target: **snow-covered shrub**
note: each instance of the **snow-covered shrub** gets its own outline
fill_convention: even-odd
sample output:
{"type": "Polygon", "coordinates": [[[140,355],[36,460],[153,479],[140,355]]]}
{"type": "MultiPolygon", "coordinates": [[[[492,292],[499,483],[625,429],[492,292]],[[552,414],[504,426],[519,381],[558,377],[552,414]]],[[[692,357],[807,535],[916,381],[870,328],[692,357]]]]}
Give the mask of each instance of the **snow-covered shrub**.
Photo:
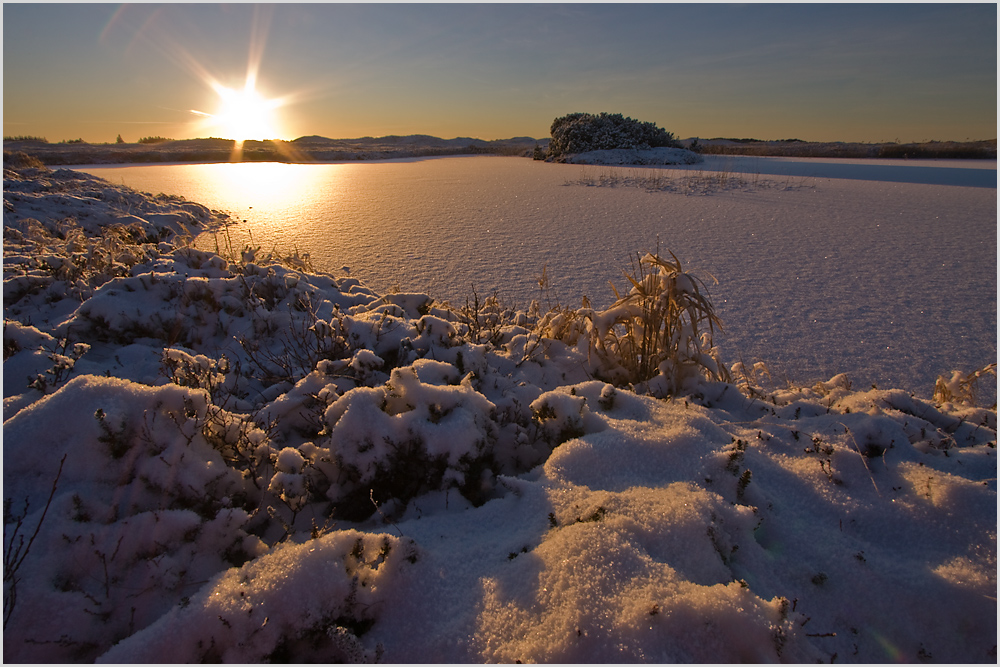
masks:
{"type": "Polygon", "coordinates": [[[331,482],[328,495],[340,514],[348,518],[365,518],[376,510],[374,502],[398,501],[403,505],[418,494],[439,489],[456,488],[473,503],[483,502],[491,487],[495,465],[493,451],[497,436],[494,418],[495,405],[474,389],[468,376],[457,383],[457,372],[448,364],[424,359],[408,367],[393,369],[389,381],[381,388],[358,387],[347,392],[328,407],[325,418],[329,427],[328,456],[336,464],[328,469],[331,482]]]}
{"type": "Polygon", "coordinates": [[[654,147],[681,147],[672,134],[650,122],[643,122],[617,114],[602,113],[596,115],[585,113],[575,113],[554,119],[550,129],[552,138],[549,144],[548,155],[552,158],[558,158],[566,154],[580,153],[595,150],[620,149],[648,149],[654,147]]]}
{"type": "Polygon", "coordinates": [[[309,500],[308,485],[307,477],[303,473],[306,464],[306,460],[298,449],[290,447],[285,447],[276,455],[274,463],[275,472],[271,478],[268,487],[268,491],[277,495],[294,514],[301,510],[309,500]]]}
{"type": "Polygon", "coordinates": [[[201,391],[170,385],[154,388],[112,378],[80,376],[4,423],[4,498],[29,507],[28,525],[36,525],[46,496],[53,488],[54,462],[66,460],[31,555],[23,562],[22,573],[31,586],[22,586],[6,632],[38,641],[5,647],[5,657],[14,661],[37,662],[92,660],[114,642],[154,620],[220,570],[261,554],[261,542],[245,532],[249,514],[237,506],[247,487],[237,471],[227,467],[197,429],[208,413],[207,395],[201,391]],[[33,418],[36,413],[61,415],[56,421],[33,418]]]}
{"type": "Polygon", "coordinates": [[[296,382],[313,370],[320,361],[343,358],[351,353],[351,344],[346,335],[352,320],[339,310],[339,304],[333,306],[334,311],[330,319],[322,319],[321,314],[329,304],[315,304],[304,284],[302,291],[294,297],[295,306],[291,309],[282,307],[277,309],[258,304],[249,310],[252,334],[239,334],[237,339],[258,374],[267,384],[296,382]]]}
{"type": "Polygon", "coordinates": [[[35,389],[44,394],[52,392],[73,373],[77,361],[90,350],[90,345],[83,343],[72,344],[65,338],[58,341],[53,341],[49,348],[41,347],[46,353],[51,366],[42,373],[37,373],[33,379],[29,377],[28,387],[35,389]]]}
{"type": "Polygon", "coordinates": [[[163,350],[162,361],[163,373],[176,385],[207,390],[215,403],[219,399],[219,395],[222,389],[227,383],[227,375],[231,369],[228,358],[223,354],[218,360],[202,355],[192,355],[182,350],[175,348],[167,348],[163,350]]]}
{"type": "Polygon", "coordinates": [[[370,378],[374,375],[377,370],[382,368],[385,364],[383,359],[370,350],[364,348],[357,351],[352,358],[349,365],[360,383],[366,384],[370,378]]]}
{"type": "Polygon", "coordinates": [[[453,324],[441,318],[429,315],[425,315],[417,321],[416,328],[418,335],[412,342],[413,349],[426,351],[434,347],[451,347],[458,343],[457,336],[457,330],[453,324]]]}
{"type": "MultiPolygon", "coordinates": [[[[524,326],[527,322],[527,315],[505,306],[501,301],[496,291],[482,300],[473,287],[473,295],[456,314],[459,322],[464,325],[463,336],[477,343],[488,343],[492,345],[498,345],[514,334],[510,330],[512,326],[524,326]]],[[[527,333],[526,329],[518,333],[527,333]]]]}
{"type": "Polygon", "coordinates": [[[252,416],[229,412],[215,405],[208,405],[201,426],[201,434],[209,445],[217,451],[228,466],[236,470],[258,489],[267,487],[267,480],[262,480],[262,473],[257,470],[271,463],[271,449],[267,433],[254,420],[252,416]]]}
{"type": "Polygon", "coordinates": [[[420,550],[411,539],[346,530],[296,545],[285,545],[243,567],[227,571],[184,604],[174,607],[146,630],[139,631],[101,658],[104,663],[144,663],[161,661],[166,654],[171,662],[224,662],[247,663],[276,662],[375,662],[379,651],[367,649],[358,639],[372,627],[397,588],[405,584],[410,568],[420,560],[420,550]]]}
{"type": "Polygon", "coordinates": [[[420,293],[394,293],[383,296],[382,299],[385,303],[397,306],[402,310],[402,315],[410,319],[418,319],[423,316],[428,314],[431,305],[433,301],[428,295],[420,293]]]}
{"type": "Polygon", "coordinates": [[[5,320],[3,326],[3,357],[4,361],[21,351],[27,349],[39,349],[45,344],[54,340],[51,336],[42,332],[35,327],[25,325],[15,320],[5,320]]]}
{"type": "Polygon", "coordinates": [[[599,398],[595,402],[602,407],[609,405],[608,400],[613,400],[613,388],[600,382],[593,382],[578,386],[564,387],[544,393],[531,403],[530,407],[543,439],[553,447],[566,441],[603,428],[603,422],[593,417],[587,399],[582,393],[583,388],[588,388],[593,400],[595,387],[600,387],[599,398]]]}
{"type": "Polygon", "coordinates": [[[70,297],[80,302],[91,296],[93,290],[114,278],[128,276],[135,265],[154,260],[159,254],[159,237],[148,238],[140,225],[110,224],[89,232],[72,219],[67,219],[56,225],[44,225],[32,219],[26,219],[8,227],[5,236],[5,249],[19,259],[4,269],[8,277],[19,275],[34,280],[34,287],[14,297],[15,302],[36,291],[44,289],[55,283],[70,297]]]}

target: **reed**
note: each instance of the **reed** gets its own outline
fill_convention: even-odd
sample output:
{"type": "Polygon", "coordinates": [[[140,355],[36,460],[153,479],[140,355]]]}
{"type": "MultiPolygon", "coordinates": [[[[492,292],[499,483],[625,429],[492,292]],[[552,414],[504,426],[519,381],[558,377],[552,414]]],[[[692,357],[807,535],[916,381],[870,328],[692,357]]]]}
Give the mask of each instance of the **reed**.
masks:
{"type": "Polygon", "coordinates": [[[684,269],[679,259],[669,250],[670,259],[664,258],[658,253],[648,253],[634,261],[631,273],[624,273],[632,287],[624,296],[611,284],[617,300],[609,309],[600,313],[590,312],[592,351],[615,370],[616,380],[634,383],[647,382],[660,375],[665,385],[659,388],[669,394],[678,393],[687,380],[702,376],[714,380],[729,381],[729,373],[720,360],[713,343],[714,334],[723,326],[708,297],[705,282],[684,269]]]}

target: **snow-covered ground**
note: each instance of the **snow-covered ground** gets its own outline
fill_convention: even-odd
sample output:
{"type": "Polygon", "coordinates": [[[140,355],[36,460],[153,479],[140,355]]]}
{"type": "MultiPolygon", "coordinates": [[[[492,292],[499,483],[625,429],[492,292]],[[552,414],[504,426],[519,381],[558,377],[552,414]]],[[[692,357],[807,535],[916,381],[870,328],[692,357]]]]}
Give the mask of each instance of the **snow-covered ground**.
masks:
{"type": "MultiPolygon", "coordinates": [[[[456,662],[996,661],[996,410],[976,407],[960,375],[946,374],[936,401],[912,395],[910,387],[869,389],[840,374],[807,387],[767,382],[764,367],[717,369],[721,347],[678,366],[665,361],[651,380],[629,382],[607,326],[627,307],[506,311],[490,300],[471,311],[447,307],[420,293],[379,294],[359,280],[308,271],[301,255],[234,248],[224,256],[189,246],[192,236],[222,223],[208,208],[173,197],[149,197],[77,172],[4,171],[4,657],[7,662],[337,661],[456,662]],[[696,362],[715,369],[722,380],[682,371],[696,362]]],[[[644,287],[669,283],[684,298],[697,296],[695,280],[654,272],[644,287]]]]}
{"type": "Polygon", "coordinates": [[[685,149],[660,147],[645,149],[610,149],[589,151],[566,156],[565,162],[573,164],[608,165],[673,165],[694,164],[702,162],[703,158],[698,154],[685,149]]]}
{"type": "MultiPolygon", "coordinates": [[[[393,289],[426,293],[462,305],[474,290],[524,309],[532,299],[578,306],[583,295],[603,307],[615,299],[609,281],[621,288],[633,253],[655,250],[657,243],[677,253],[689,268],[719,279],[709,287],[725,328],[719,341],[728,359],[766,362],[776,377],[807,384],[846,372],[857,387],[903,387],[929,398],[937,375],[959,368],[971,370],[996,360],[997,229],[996,162],[978,161],[839,160],[706,156],[703,163],[667,168],[552,164],[518,158],[474,157],[319,165],[227,164],[86,168],[87,172],[145,191],[173,193],[232,214],[231,241],[306,253],[316,269],[343,275],[342,266],[381,294],[393,289]],[[537,280],[544,270],[549,284],[543,294],[537,280]]],[[[197,242],[200,248],[214,250],[218,237],[204,233],[197,242]]]]}

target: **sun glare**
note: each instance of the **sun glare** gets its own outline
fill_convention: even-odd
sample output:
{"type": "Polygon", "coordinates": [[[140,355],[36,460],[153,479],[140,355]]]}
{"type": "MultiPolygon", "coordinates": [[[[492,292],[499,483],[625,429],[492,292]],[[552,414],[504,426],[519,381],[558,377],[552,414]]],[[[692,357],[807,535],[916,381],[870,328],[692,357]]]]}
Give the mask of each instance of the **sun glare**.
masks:
{"type": "Polygon", "coordinates": [[[281,138],[277,126],[275,110],[284,104],[283,99],[267,99],[256,90],[255,77],[248,75],[244,89],[235,89],[224,86],[211,78],[207,82],[218,96],[218,104],[214,113],[192,110],[192,113],[202,117],[201,130],[235,141],[240,146],[247,140],[264,140],[281,138]]]}
{"type": "Polygon", "coordinates": [[[274,124],[274,111],[279,105],[278,101],[265,99],[256,91],[252,80],[248,80],[244,90],[235,90],[219,85],[214,87],[221,101],[214,120],[226,137],[239,141],[273,139],[277,134],[274,124]]]}

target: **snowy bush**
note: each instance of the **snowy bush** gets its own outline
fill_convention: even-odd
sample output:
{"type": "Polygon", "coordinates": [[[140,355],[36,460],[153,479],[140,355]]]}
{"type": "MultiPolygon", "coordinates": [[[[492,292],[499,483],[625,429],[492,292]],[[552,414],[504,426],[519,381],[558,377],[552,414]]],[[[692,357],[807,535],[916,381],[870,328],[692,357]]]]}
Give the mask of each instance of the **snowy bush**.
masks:
{"type": "Polygon", "coordinates": [[[4,423],[5,441],[36,443],[47,455],[39,457],[30,449],[5,449],[5,497],[30,509],[36,523],[43,499],[38,492],[53,484],[51,462],[66,458],[51,507],[33,550],[23,567],[25,579],[53,582],[46,589],[18,595],[8,632],[45,641],[33,654],[34,660],[53,661],[92,659],[116,640],[153,621],[183,596],[197,590],[200,581],[232,563],[238,564],[260,553],[261,543],[244,532],[249,514],[233,505],[248,492],[243,480],[204,440],[197,427],[208,411],[206,394],[172,385],[155,389],[120,380],[84,376],[70,381],[54,393],[4,423]],[[61,414],[62,419],[49,422],[32,418],[38,411],[61,414]],[[58,607],[59,615],[43,612],[58,607]]]}
{"type": "Polygon", "coordinates": [[[397,501],[404,506],[411,498],[431,490],[456,488],[473,503],[481,503],[492,488],[493,448],[497,435],[494,419],[495,405],[475,390],[467,379],[459,382],[454,368],[447,364],[424,359],[407,368],[394,369],[386,386],[378,388],[358,388],[347,392],[330,405],[325,417],[330,429],[328,457],[335,463],[328,497],[338,506],[338,513],[351,517],[366,517],[375,510],[374,502],[397,501]]]}
{"type": "Polygon", "coordinates": [[[672,134],[650,122],[643,122],[617,114],[602,113],[596,115],[585,113],[575,113],[554,119],[550,129],[552,138],[549,144],[548,155],[553,159],[567,154],[582,153],[587,151],[617,149],[647,149],[655,147],[681,147],[672,134]]]}
{"type": "Polygon", "coordinates": [[[613,386],[597,381],[568,386],[544,393],[530,404],[534,419],[538,424],[542,438],[552,446],[556,446],[571,439],[602,430],[605,422],[592,415],[591,404],[607,411],[613,407],[615,392],[613,386]]]}
{"type": "Polygon", "coordinates": [[[367,649],[357,637],[365,634],[377,620],[396,586],[403,585],[411,568],[420,558],[420,549],[410,540],[347,530],[302,544],[285,546],[238,569],[231,569],[215,579],[186,604],[175,607],[151,626],[127,639],[103,657],[102,662],[125,663],[155,662],[170,654],[172,662],[223,662],[246,663],[275,662],[375,662],[381,651],[367,649]]]}

